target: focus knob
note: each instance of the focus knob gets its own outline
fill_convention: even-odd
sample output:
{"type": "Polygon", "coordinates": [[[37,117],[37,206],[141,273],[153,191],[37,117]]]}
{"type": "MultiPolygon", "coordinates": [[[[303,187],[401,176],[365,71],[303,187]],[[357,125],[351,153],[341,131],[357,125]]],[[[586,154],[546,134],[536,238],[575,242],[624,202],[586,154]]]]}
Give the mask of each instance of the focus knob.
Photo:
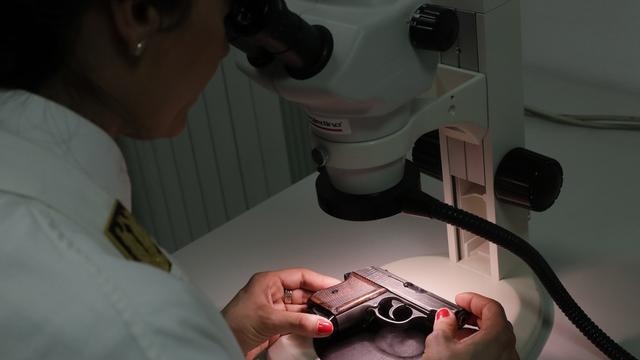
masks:
{"type": "Polygon", "coordinates": [[[506,202],[538,212],[544,211],[551,207],[559,195],[563,182],[563,169],[558,161],[534,152],[521,148],[517,148],[510,151],[499,164],[495,177],[495,187],[496,197],[506,202]]]}
{"type": "Polygon", "coordinates": [[[412,158],[413,162],[419,169],[423,173],[441,181],[443,180],[441,157],[439,133],[439,130],[434,130],[422,136],[416,141],[412,150],[412,158]]]}
{"type": "Polygon", "coordinates": [[[455,11],[434,5],[426,4],[419,7],[412,16],[410,23],[410,38],[413,46],[420,49],[444,52],[448,50],[457,42],[459,31],[459,21],[455,11]]]}

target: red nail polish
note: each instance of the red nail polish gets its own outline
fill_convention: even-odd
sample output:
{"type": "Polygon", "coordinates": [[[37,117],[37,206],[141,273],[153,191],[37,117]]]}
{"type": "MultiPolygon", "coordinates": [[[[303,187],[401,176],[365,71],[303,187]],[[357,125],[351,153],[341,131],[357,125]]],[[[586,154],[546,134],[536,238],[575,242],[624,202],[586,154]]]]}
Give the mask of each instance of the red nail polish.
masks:
{"type": "Polygon", "coordinates": [[[449,310],[445,308],[442,308],[438,310],[436,314],[436,321],[442,318],[448,317],[451,314],[449,310]]]}
{"type": "Polygon", "coordinates": [[[332,333],[333,329],[333,326],[331,322],[323,321],[319,321],[317,330],[319,334],[323,335],[332,333]]]}

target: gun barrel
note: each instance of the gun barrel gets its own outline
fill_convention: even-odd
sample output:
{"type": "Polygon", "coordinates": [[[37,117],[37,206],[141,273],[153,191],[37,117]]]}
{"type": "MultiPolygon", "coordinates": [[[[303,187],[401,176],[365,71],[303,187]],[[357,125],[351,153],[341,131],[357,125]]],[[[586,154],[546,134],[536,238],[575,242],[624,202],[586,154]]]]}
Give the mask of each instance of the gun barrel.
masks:
{"type": "Polygon", "coordinates": [[[444,307],[450,308],[450,310],[454,310],[458,307],[449,301],[423,289],[383,269],[375,267],[369,267],[369,268],[356,271],[355,273],[382,287],[387,289],[398,296],[411,301],[415,305],[428,310],[436,309],[444,307]]]}

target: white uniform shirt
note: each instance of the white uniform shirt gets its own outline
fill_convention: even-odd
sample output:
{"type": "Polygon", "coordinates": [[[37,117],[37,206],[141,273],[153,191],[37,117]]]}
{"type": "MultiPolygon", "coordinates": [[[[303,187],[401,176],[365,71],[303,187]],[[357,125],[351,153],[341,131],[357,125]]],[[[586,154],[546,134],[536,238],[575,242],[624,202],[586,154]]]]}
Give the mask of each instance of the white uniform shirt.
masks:
{"type": "Polygon", "coordinates": [[[99,128],[66,108],[35,95],[19,91],[0,92],[0,359],[180,359],[243,359],[237,343],[217,309],[174,270],[168,273],[146,264],[126,260],[102,233],[116,199],[130,209],[130,184],[122,156],[114,141],[99,128]]]}

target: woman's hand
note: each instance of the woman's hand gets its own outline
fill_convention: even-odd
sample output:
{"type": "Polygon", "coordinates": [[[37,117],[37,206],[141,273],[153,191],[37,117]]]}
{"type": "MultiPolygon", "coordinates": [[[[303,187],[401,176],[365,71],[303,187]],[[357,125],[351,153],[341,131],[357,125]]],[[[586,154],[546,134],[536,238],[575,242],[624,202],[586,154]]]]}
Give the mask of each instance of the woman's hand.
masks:
{"type": "Polygon", "coordinates": [[[255,274],[222,311],[223,315],[231,329],[247,359],[252,359],[278,339],[282,335],[291,333],[309,337],[325,337],[331,335],[333,328],[331,322],[322,317],[305,313],[307,300],[313,292],[338,284],[339,280],[316,273],[306,269],[288,269],[279,271],[255,274]],[[290,295],[285,300],[285,289],[291,290],[290,295]]]}
{"type": "Polygon", "coordinates": [[[456,296],[456,303],[474,315],[474,324],[480,329],[476,332],[465,329],[459,329],[454,315],[445,309],[438,311],[433,331],[427,338],[423,360],[465,360],[469,359],[480,360],[515,360],[520,359],[515,349],[516,341],[512,326],[508,320],[501,305],[493,300],[474,293],[464,293],[456,296]]]}

